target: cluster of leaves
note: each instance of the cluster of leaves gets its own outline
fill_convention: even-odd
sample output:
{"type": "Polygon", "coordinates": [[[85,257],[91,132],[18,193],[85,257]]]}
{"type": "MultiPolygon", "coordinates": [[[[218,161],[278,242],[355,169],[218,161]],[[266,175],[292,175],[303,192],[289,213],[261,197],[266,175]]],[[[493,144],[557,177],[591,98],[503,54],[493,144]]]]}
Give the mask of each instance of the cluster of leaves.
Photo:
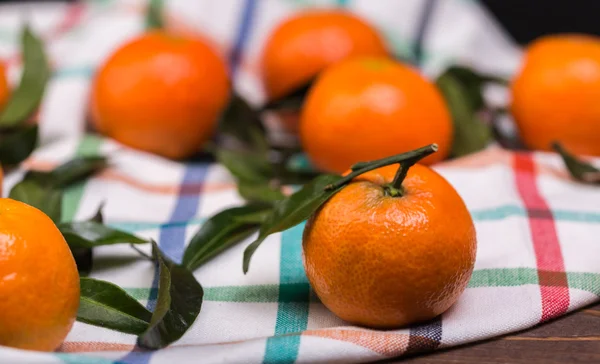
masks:
{"type": "MultiPolygon", "coordinates": [[[[101,209],[88,221],[66,222],[61,220],[62,202],[65,189],[95,174],[107,166],[106,158],[98,156],[76,158],[50,171],[30,171],[25,174],[22,180],[11,189],[9,197],[26,203],[39,209],[48,215],[56,224],[72,252],[82,277],[80,281],[81,289],[80,306],[77,319],[83,322],[131,334],[138,335],[138,346],[150,349],[157,349],[168,345],[182,336],[193,323],[200,311],[204,291],[187,266],[174,263],[163,254],[155,243],[105,225],[101,209]],[[152,254],[151,260],[157,265],[159,273],[158,296],[155,310],[151,312],[123,290],[112,283],[85,277],[91,270],[93,261],[92,254],[95,247],[115,244],[152,244],[152,254]]],[[[189,252],[189,264],[198,267],[214,252],[208,251],[204,248],[201,252],[189,252]]],[[[199,242],[192,242],[195,248],[199,242]]]]}
{"type": "Polygon", "coordinates": [[[22,33],[23,73],[19,85],[12,93],[8,102],[0,114],[0,165],[16,165],[28,157],[36,147],[38,136],[38,124],[28,122],[30,117],[34,114],[43,96],[46,84],[50,76],[50,69],[41,40],[26,26],[22,33]]]}

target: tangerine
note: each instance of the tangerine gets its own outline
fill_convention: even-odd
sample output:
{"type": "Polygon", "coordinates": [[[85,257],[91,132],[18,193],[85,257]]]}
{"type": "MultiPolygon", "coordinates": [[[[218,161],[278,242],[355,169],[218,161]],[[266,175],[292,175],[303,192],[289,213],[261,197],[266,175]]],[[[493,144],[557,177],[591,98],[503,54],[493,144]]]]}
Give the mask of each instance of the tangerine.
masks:
{"type": "Polygon", "coordinates": [[[11,92],[9,84],[7,78],[7,71],[4,62],[0,62],[0,111],[2,111],[7,103],[10,97],[11,92]]]}
{"type": "Polygon", "coordinates": [[[410,67],[384,57],[363,57],[343,61],[325,70],[310,90],[300,115],[299,133],[302,146],[312,163],[321,170],[341,173],[357,162],[377,159],[408,151],[430,143],[437,143],[440,151],[423,159],[423,164],[435,163],[445,158],[450,152],[453,130],[450,113],[441,94],[434,85],[410,67]]]}
{"type": "Polygon", "coordinates": [[[550,151],[552,142],[559,141],[565,148],[577,154],[600,156],[600,80],[600,37],[588,35],[567,34],[542,37],[535,41],[526,49],[521,68],[511,84],[511,110],[523,142],[528,148],[550,151]]]}
{"type": "Polygon", "coordinates": [[[72,254],[63,236],[49,217],[39,210],[24,203],[3,197],[0,201],[0,345],[29,350],[52,351],[62,343],[74,323],[79,305],[80,288],[78,271],[72,254]]]}
{"type": "Polygon", "coordinates": [[[454,304],[465,289],[471,276],[476,256],[476,235],[473,221],[461,197],[443,177],[428,167],[417,164],[410,168],[403,182],[401,196],[393,197],[385,192],[385,186],[393,181],[398,166],[382,167],[358,176],[327,201],[307,222],[303,236],[303,263],[311,285],[324,305],[339,317],[351,323],[377,328],[394,328],[436,317],[454,304]]]}
{"type": "Polygon", "coordinates": [[[153,31],[141,35],[118,49],[99,70],[92,85],[91,106],[92,120],[98,131],[128,146],[174,159],[185,158],[197,152],[212,135],[217,125],[218,119],[228,100],[230,88],[226,64],[207,42],[199,37],[176,35],[158,31],[153,31]]]}
{"type": "Polygon", "coordinates": [[[278,26],[269,37],[263,49],[260,64],[262,72],[264,88],[269,99],[276,99],[297,88],[311,79],[328,66],[347,58],[357,56],[387,56],[388,52],[384,41],[375,28],[353,14],[339,10],[327,10],[319,9],[299,13],[287,19],[278,26]]]}

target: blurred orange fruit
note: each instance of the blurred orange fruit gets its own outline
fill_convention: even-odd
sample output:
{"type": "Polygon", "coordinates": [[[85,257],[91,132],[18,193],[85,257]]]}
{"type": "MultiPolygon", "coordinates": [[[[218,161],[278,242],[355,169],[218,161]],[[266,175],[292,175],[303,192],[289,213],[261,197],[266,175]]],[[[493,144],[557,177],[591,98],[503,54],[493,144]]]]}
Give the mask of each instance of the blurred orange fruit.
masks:
{"type": "Polygon", "coordinates": [[[39,210],[19,201],[4,198],[0,202],[0,345],[30,350],[51,351],[57,348],[63,341],[69,332],[75,320],[79,304],[80,285],[77,267],[65,239],[49,217],[39,210]]]}
{"type": "Polygon", "coordinates": [[[465,289],[471,276],[476,256],[476,233],[471,217],[463,201],[454,189],[444,178],[428,167],[417,164],[410,168],[403,184],[403,195],[394,197],[385,194],[383,186],[392,182],[398,166],[394,165],[374,170],[356,178],[328,201],[308,220],[303,236],[303,255],[305,270],[311,285],[324,305],[339,317],[351,323],[378,328],[394,328],[434,318],[454,304],[465,289]]]}
{"type": "Polygon", "coordinates": [[[4,108],[10,97],[11,91],[10,93],[10,88],[9,84],[7,80],[7,71],[4,62],[0,62],[0,110],[1,112],[4,108]]]}
{"type": "Polygon", "coordinates": [[[197,152],[212,135],[217,125],[218,119],[228,100],[230,89],[226,64],[206,41],[201,38],[168,34],[160,31],[152,31],[144,34],[124,45],[113,54],[99,70],[93,83],[91,101],[91,111],[93,123],[100,132],[128,146],[174,159],[185,158],[197,152]]]}
{"type": "Polygon", "coordinates": [[[550,150],[552,141],[560,141],[565,148],[577,154],[600,156],[600,80],[600,38],[595,36],[567,34],[547,36],[536,40],[526,49],[522,66],[513,81],[511,87],[512,98],[511,109],[524,144],[531,149],[550,150]]]}
{"type": "Polygon", "coordinates": [[[341,62],[324,71],[310,90],[302,110],[299,128],[302,146],[312,163],[321,170],[341,173],[357,162],[378,159],[408,151],[432,143],[439,144],[439,151],[422,160],[425,165],[443,160],[450,152],[453,131],[450,114],[440,93],[434,85],[410,67],[383,57],[364,57],[341,62]]]}
{"type": "Polygon", "coordinates": [[[264,86],[268,99],[274,99],[282,96],[307,82],[328,66],[349,57],[370,55],[377,56],[385,56],[389,54],[382,38],[374,28],[351,13],[338,10],[312,10],[297,14],[287,19],[275,29],[268,39],[262,52],[261,65],[264,86]]]}

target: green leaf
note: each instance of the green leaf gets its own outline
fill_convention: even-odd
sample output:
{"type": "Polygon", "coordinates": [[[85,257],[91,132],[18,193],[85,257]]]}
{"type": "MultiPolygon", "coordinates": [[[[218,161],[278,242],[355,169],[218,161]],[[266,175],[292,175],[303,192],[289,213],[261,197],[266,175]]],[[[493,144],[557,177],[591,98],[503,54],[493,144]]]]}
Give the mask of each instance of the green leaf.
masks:
{"type": "Polygon", "coordinates": [[[451,155],[457,157],[483,150],[492,140],[492,132],[491,128],[478,118],[469,98],[467,91],[455,77],[447,73],[438,78],[436,83],[445,98],[451,113],[454,127],[454,135],[451,155]]]}
{"type": "Polygon", "coordinates": [[[70,247],[75,248],[91,248],[99,246],[125,243],[130,244],[143,244],[149,242],[126,232],[111,228],[100,223],[92,221],[83,221],[81,222],[68,222],[59,224],[58,227],[70,247]]]}
{"type": "Polygon", "coordinates": [[[167,346],[182,337],[191,326],[200,312],[203,296],[203,289],[189,270],[180,265],[175,264],[165,259],[155,242],[152,242],[154,252],[159,268],[159,281],[157,302],[148,329],[138,337],[137,345],[147,349],[159,349],[167,346]]]}
{"type": "Polygon", "coordinates": [[[152,315],[153,314],[149,311],[136,300],[119,287],[112,283],[90,278],[80,278],[80,285],[81,289],[80,300],[80,304],[77,316],[78,321],[130,334],[140,335],[148,328],[152,315]]]}
{"type": "Polygon", "coordinates": [[[48,172],[30,171],[26,174],[25,179],[35,180],[42,184],[55,187],[65,187],[85,179],[107,167],[108,163],[107,158],[102,156],[88,156],[86,157],[77,157],[57,167],[53,170],[48,172]]]}
{"type": "Polygon", "coordinates": [[[149,3],[146,15],[146,30],[160,29],[164,29],[164,20],[163,16],[164,6],[164,0],[149,0],[149,3]]]}
{"type": "Polygon", "coordinates": [[[9,197],[15,200],[17,200],[39,209],[47,215],[56,223],[60,222],[61,216],[62,197],[63,195],[62,191],[44,186],[34,180],[27,180],[27,179],[20,182],[13,187],[9,193],[9,197]]]}
{"type": "Polygon", "coordinates": [[[44,50],[42,41],[32,33],[27,25],[22,32],[22,47],[24,63],[23,74],[19,85],[13,92],[5,108],[0,116],[0,127],[14,127],[25,120],[34,113],[42,99],[46,84],[50,76],[51,72],[44,50]]]}
{"type": "Polygon", "coordinates": [[[288,229],[306,220],[325,202],[343,187],[340,187],[326,191],[325,187],[343,178],[337,175],[329,175],[325,174],[318,177],[298,191],[290,196],[275,203],[272,213],[267,218],[261,226],[258,238],[245,249],[243,260],[243,272],[247,273],[252,255],[263,241],[271,234],[288,229]]]}
{"type": "Polygon", "coordinates": [[[223,113],[220,121],[219,132],[223,134],[228,135],[236,139],[254,152],[260,152],[265,153],[268,149],[268,143],[265,129],[262,122],[260,115],[246,100],[237,93],[233,93],[228,106],[223,113]]]}
{"type": "Polygon", "coordinates": [[[208,219],[196,233],[191,240],[184,253],[182,264],[190,270],[195,270],[218,253],[249,236],[258,230],[260,223],[254,222],[241,222],[236,219],[270,210],[270,207],[259,204],[249,204],[249,205],[227,209],[220,212],[208,219]]]}
{"type": "Polygon", "coordinates": [[[466,100],[468,100],[472,110],[479,110],[485,106],[485,101],[483,95],[483,88],[486,83],[508,84],[507,80],[500,77],[477,72],[470,68],[462,66],[455,65],[448,68],[444,73],[453,76],[463,87],[467,96],[466,100]]]}
{"type": "Polygon", "coordinates": [[[265,104],[262,108],[262,110],[300,110],[309,91],[317,78],[313,78],[291,91],[279,98],[271,100],[265,104]]]}
{"type": "Polygon", "coordinates": [[[563,148],[559,142],[553,142],[552,147],[556,152],[560,154],[564,162],[572,177],[577,180],[583,182],[593,184],[600,184],[600,170],[592,165],[580,160],[563,148]]]}
{"type": "Polygon", "coordinates": [[[238,181],[243,181],[249,183],[267,183],[272,172],[272,167],[265,156],[248,152],[236,151],[225,149],[220,149],[216,151],[216,157],[219,163],[223,164],[238,181]]]}
{"type": "Polygon", "coordinates": [[[87,276],[91,273],[93,266],[93,252],[91,248],[74,248],[69,246],[77,267],[79,274],[83,277],[87,276]]]}
{"type": "Polygon", "coordinates": [[[261,224],[271,215],[272,211],[271,209],[267,209],[263,210],[248,214],[234,217],[234,222],[239,223],[257,224],[257,225],[261,224]]]}
{"type": "Polygon", "coordinates": [[[241,180],[238,184],[238,192],[242,198],[248,201],[255,202],[259,202],[272,203],[282,199],[286,196],[277,188],[270,188],[267,184],[263,183],[249,183],[241,180]]]}
{"type": "Polygon", "coordinates": [[[6,165],[14,165],[18,164],[27,158],[34,151],[38,138],[38,125],[26,125],[0,133],[0,163],[6,165]]]}
{"type": "MultiPolygon", "coordinates": [[[[72,243],[74,242],[69,243],[73,238],[66,235],[61,231],[64,237],[68,244],[77,266],[80,276],[86,276],[90,274],[92,270],[93,266],[93,250],[91,246],[87,247],[79,247],[72,243]]],[[[99,207],[95,215],[90,218],[89,221],[101,224],[103,223],[103,218],[102,211],[104,203],[102,203],[99,207]]],[[[59,229],[62,224],[58,224],[59,229]]]]}

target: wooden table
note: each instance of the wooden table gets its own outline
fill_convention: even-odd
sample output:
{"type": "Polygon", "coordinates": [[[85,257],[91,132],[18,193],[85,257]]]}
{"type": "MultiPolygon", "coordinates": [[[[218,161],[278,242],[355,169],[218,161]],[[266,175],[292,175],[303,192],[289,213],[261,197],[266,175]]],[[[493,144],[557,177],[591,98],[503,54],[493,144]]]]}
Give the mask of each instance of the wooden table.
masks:
{"type": "Polygon", "coordinates": [[[529,364],[546,363],[550,364],[561,363],[600,363],[600,303],[577,311],[561,318],[525,331],[491,340],[440,351],[427,355],[423,355],[392,362],[416,364],[435,363],[439,364],[450,363],[479,363],[483,364],[518,363],[529,364]]]}

